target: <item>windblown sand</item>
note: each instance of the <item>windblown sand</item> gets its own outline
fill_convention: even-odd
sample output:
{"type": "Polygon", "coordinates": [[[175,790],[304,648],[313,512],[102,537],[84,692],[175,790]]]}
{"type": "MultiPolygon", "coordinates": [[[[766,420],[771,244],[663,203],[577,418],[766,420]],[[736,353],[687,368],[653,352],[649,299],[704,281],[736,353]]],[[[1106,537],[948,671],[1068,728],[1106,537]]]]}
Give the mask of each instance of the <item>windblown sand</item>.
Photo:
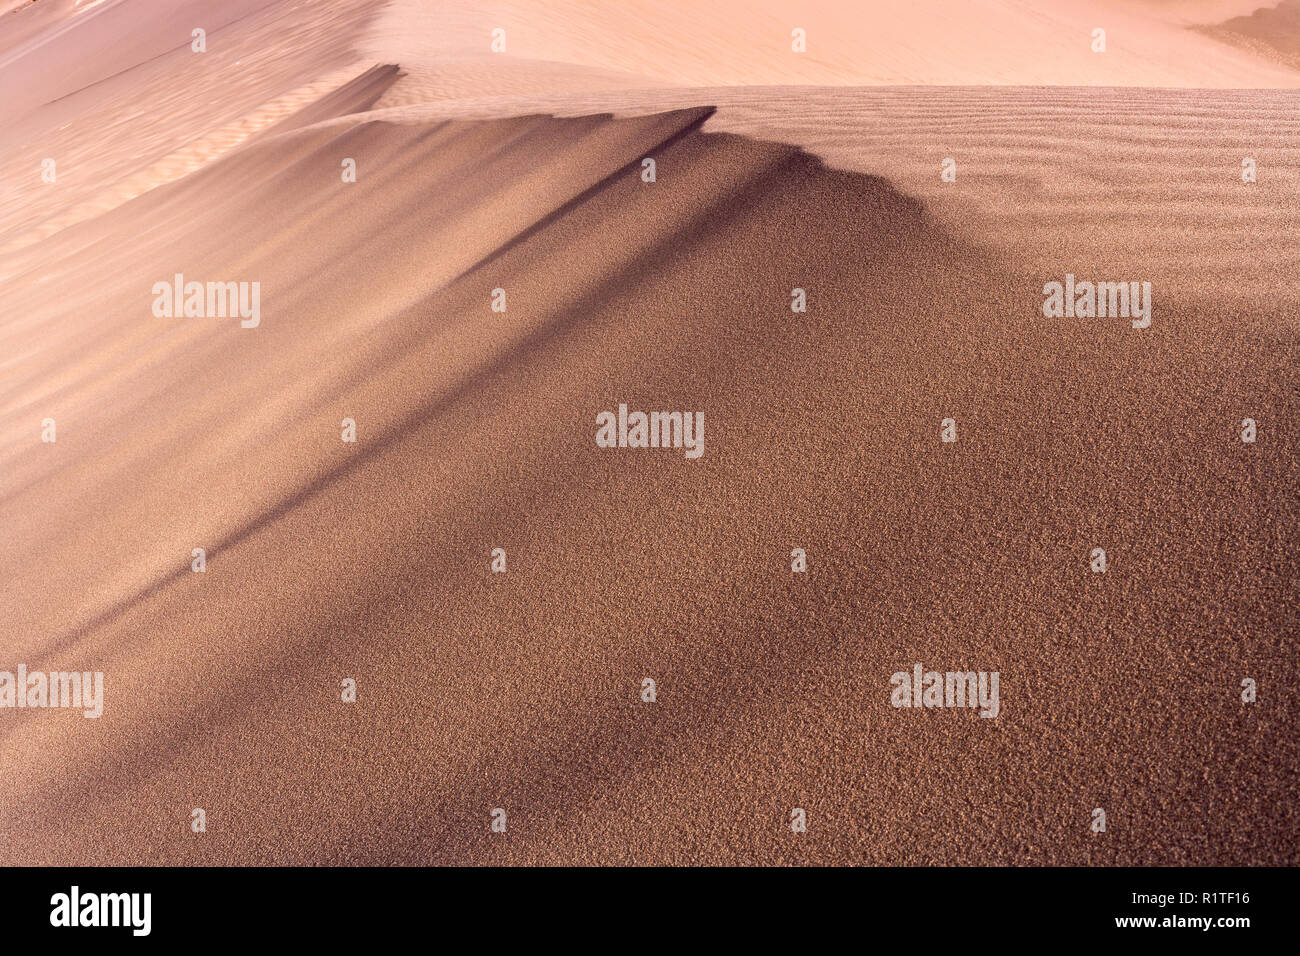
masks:
{"type": "MultiPolygon", "coordinates": [[[[536,111],[543,90],[419,105],[412,91],[435,74],[371,64],[369,4],[251,4],[246,18],[212,35],[207,61],[181,50],[7,114],[0,164],[11,187],[0,210],[0,491],[1,669],[104,671],[104,717],[54,710],[0,710],[0,861],[7,863],[831,863],[1300,863],[1295,685],[1298,387],[1295,202],[1300,144],[1295,92],[1061,88],[644,90],[569,86],[536,111]],[[598,449],[594,415],[618,406],[704,411],[706,454],[598,449]],[[1001,714],[891,708],[889,676],[914,665],[1001,673],[1001,714]],[[1042,285],[1069,270],[1083,277],[1155,282],[1154,321],[1042,317],[1042,285]],[[154,318],[151,288],[174,275],[262,283],[262,321],[154,318]],[[72,156],[54,185],[38,181],[42,156],[72,156]],[[1245,155],[1259,158],[1259,183],[1240,182],[1245,155]],[[943,157],[958,157],[958,182],[939,181],[943,157]],[[790,832],[792,807],[808,810],[808,833],[790,832]],[[793,287],[808,290],[808,313],[790,312],[793,287]],[[1092,574],[1088,553],[1102,546],[1110,569],[1092,574]],[[808,573],[790,573],[794,547],[808,551],[808,573]],[[1242,705],[1242,678],[1258,681],[1259,701],[1242,705]],[[1256,444],[1237,437],[1245,417],[1260,423],[1256,444]],[[1093,808],[1107,810],[1107,833],[1088,831],[1093,808]],[[940,443],[939,422],[951,416],[960,440],[940,443]],[[488,571],[496,547],[507,549],[508,573],[488,571]],[[357,703],[340,702],[342,679],[357,680],[357,703]],[[45,417],[58,421],[57,443],[39,441],[45,417]],[[189,570],[194,547],[208,551],[206,573],[189,570]],[[342,419],[356,420],[357,443],[340,442],[342,419]],[[341,182],[342,159],[356,159],[358,182],[341,182]],[[488,828],[496,807],[508,811],[507,833],[488,828]]],[[[37,62],[35,53],[0,66],[6,84],[37,62]]]]}

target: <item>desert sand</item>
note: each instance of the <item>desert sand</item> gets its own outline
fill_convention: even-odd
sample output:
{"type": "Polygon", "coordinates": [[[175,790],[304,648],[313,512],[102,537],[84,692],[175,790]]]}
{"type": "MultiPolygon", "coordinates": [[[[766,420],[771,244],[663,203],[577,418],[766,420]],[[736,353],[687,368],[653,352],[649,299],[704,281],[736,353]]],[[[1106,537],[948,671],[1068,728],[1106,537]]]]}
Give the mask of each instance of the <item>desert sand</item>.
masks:
{"type": "Polygon", "coordinates": [[[161,18],[135,0],[42,0],[1,16],[0,200],[0,669],[104,671],[104,713],[0,708],[0,862],[8,864],[1297,864],[1296,712],[1297,296],[1300,70],[1286,60],[1288,15],[1231,2],[808,4],[802,25],[779,3],[643,4],[183,1],[161,18]],[[706,413],[706,454],[597,448],[594,415],[618,404],[706,413]],[[889,676],[915,664],[1001,673],[1001,714],[892,708],[889,676]],[[1043,286],[1065,275],[1154,283],[1154,321],[1043,316],[1043,286]],[[156,317],[152,288],[174,276],[261,283],[261,320],[156,317]],[[1088,31],[1105,23],[1114,46],[1092,55],[1088,31]],[[807,60],[788,51],[796,25],[809,29],[807,60]],[[190,51],[190,30],[207,22],[207,52],[190,51]],[[506,53],[488,51],[495,25],[508,30],[506,53]],[[791,573],[791,549],[807,550],[808,572],[791,573]],[[791,808],[807,810],[808,832],[791,832],[791,808]],[[807,291],[808,312],[791,313],[791,289],[807,291]],[[506,549],[508,572],[490,572],[492,549],[506,549]],[[1259,422],[1257,442],[1239,440],[1242,419],[1259,422]]]}

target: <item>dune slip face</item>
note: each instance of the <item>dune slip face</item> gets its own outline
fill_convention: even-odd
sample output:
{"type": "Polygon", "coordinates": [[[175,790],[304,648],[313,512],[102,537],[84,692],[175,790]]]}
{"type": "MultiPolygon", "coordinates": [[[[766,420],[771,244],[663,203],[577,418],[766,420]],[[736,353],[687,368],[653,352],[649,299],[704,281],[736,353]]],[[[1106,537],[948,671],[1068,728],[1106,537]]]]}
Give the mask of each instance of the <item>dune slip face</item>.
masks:
{"type": "MultiPolygon", "coordinates": [[[[1254,36],[1220,9],[1116,13],[1121,59],[1106,83],[1085,84],[1096,7],[1063,2],[981,54],[944,26],[909,47],[902,34],[943,5],[870,12],[820,3],[800,25],[766,2],[719,48],[689,11],[645,27],[640,5],[439,4],[435,31],[417,3],[185,3],[155,24],[133,1],[39,3],[0,16],[0,78],[29,78],[0,131],[0,581],[0,861],[8,865],[970,865],[1294,865],[1299,861],[1295,682],[1298,407],[1294,202],[1300,171],[1292,68],[1199,24],[1254,36]],[[1013,50],[1036,41],[1085,51],[1019,61],[1013,50]],[[855,58],[849,34],[861,27],[891,58],[855,58]],[[1220,49],[1221,89],[1210,66],[1186,57],[1220,49]]],[[[979,2],[972,17],[1028,8],[979,2]]]]}

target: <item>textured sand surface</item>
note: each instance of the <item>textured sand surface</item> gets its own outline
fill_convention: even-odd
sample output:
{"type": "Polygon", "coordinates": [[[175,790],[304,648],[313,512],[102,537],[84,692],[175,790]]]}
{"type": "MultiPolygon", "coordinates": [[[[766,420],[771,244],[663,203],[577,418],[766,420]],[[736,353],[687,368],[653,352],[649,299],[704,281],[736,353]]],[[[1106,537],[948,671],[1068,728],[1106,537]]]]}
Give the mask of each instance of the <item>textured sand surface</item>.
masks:
{"type": "MultiPolygon", "coordinates": [[[[575,117],[605,110],[621,116],[647,115],[667,108],[718,107],[703,128],[798,145],[839,169],[885,176],[901,190],[924,201],[928,213],[962,239],[1004,255],[1027,259],[1047,277],[1086,263],[1116,275],[1141,275],[1159,283],[1166,294],[1208,296],[1237,315],[1263,293],[1277,298],[1282,320],[1295,327],[1293,304],[1300,304],[1300,232],[1294,207],[1300,181],[1300,93],[1292,91],[1175,90],[1050,88],[885,88],[724,87],[686,90],[621,90],[476,96],[453,101],[380,107],[373,117],[403,123],[429,123],[444,118],[487,119],[517,115],[520,110],[575,117]],[[1261,182],[1245,186],[1238,174],[1246,156],[1259,164],[1261,182]],[[957,161],[958,182],[945,183],[939,174],[945,158],[957,161]]],[[[409,94],[405,79],[389,89],[378,103],[409,94]]]]}
{"type": "MultiPolygon", "coordinates": [[[[0,863],[1298,863],[1296,710],[1297,349],[1295,200],[1300,132],[1289,90],[879,89],[637,90],[637,62],[619,80],[564,83],[418,105],[430,72],[373,65],[379,10],[364,3],[258,5],[201,59],[141,66],[8,117],[0,160],[10,189],[0,210],[0,581],[0,668],[104,670],[105,714],[0,710],[0,863]],[[1042,285],[1068,268],[1081,276],[1154,281],[1156,310],[1149,330],[1120,319],[1042,318],[1042,285]],[[618,406],[705,411],[705,455],[597,448],[595,413],[618,406]],[[920,661],[929,669],[999,671],[1002,713],[891,708],[889,676],[920,661]],[[198,280],[259,280],[262,320],[154,318],[151,286],[179,272],[198,280]],[[57,185],[38,182],[42,155],[73,156],[57,185]],[[1243,155],[1258,156],[1260,182],[1240,182],[1243,155]],[[958,183],[940,182],[939,161],[957,156],[958,183]],[[1261,424],[1255,445],[1237,438],[1243,417],[1261,424]],[[790,832],[792,807],[809,811],[808,833],[790,832]],[[791,288],[807,289],[809,312],[790,312],[791,288]],[[938,441],[944,417],[957,418],[959,442],[938,441]],[[808,573],[790,573],[793,547],[808,550],[808,573]],[[489,573],[494,547],[507,549],[509,572],[489,573]],[[39,442],[42,418],[58,420],[58,442],[39,442]],[[1259,701],[1242,705],[1241,678],[1259,682],[1259,701]],[[358,681],[356,704],[338,700],[343,677],[358,681]],[[1097,545],[1111,560],[1105,575],[1087,566],[1097,545]],[[207,810],[207,833],[190,832],[193,807],[207,810]],[[190,572],[193,547],[207,549],[207,572],[190,572]],[[341,419],[357,421],[357,443],[340,442],[341,419]],[[1101,806],[1108,832],[1089,833],[1089,813],[1101,806]],[[489,831],[495,807],[508,811],[507,833],[489,831]],[[658,682],[656,703],[639,700],[642,678],[658,682]],[[358,182],[340,182],[345,157],[357,159],[358,182]],[[644,156],[657,159],[657,182],[640,180],[644,156]],[[490,310],[493,288],[507,289],[507,312],[490,310]]],[[[6,82],[38,62],[26,56],[0,68],[6,82]]]]}

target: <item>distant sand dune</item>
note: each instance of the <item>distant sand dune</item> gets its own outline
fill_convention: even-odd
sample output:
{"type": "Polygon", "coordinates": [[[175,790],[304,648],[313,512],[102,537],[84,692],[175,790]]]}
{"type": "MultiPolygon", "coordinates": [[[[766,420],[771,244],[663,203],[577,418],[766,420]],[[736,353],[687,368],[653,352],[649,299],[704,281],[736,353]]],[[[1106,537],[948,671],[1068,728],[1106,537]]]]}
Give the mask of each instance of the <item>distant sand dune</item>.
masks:
{"type": "Polygon", "coordinates": [[[70,226],[111,210],[125,202],[161,185],[183,178],[264,131],[278,127],[292,116],[294,124],[309,125],[314,117],[367,109],[395,78],[396,67],[371,67],[361,64],[346,68],[283,96],[165,156],[151,165],[120,180],[90,199],[47,219],[11,240],[1,251],[10,254],[70,226]]]}
{"type": "Polygon", "coordinates": [[[1246,15],[1237,16],[1220,23],[1201,27],[1202,32],[1216,39],[1236,45],[1267,60],[1272,60],[1293,69],[1300,68],[1300,0],[1283,0],[1275,6],[1262,6],[1246,15]]]}
{"type": "MultiPolygon", "coordinates": [[[[1214,24],[1265,5],[1231,0],[1216,2],[1133,3],[1099,0],[882,0],[858,3],[833,0],[721,0],[665,6],[660,0],[621,0],[617,3],[592,3],[587,0],[393,0],[374,22],[365,46],[369,59],[401,62],[407,70],[441,85],[461,64],[481,78],[480,59],[490,55],[491,30],[504,29],[507,49],[495,59],[540,61],[652,78],[654,85],[1032,85],[1185,87],[1300,87],[1300,74],[1291,63],[1265,58],[1189,27],[1214,24]],[[1092,52],[1092,30],[1106,30],[1106,53],[1092,52]],[[806,31],[806,53],[791,51],[793,29],[806,31]]],[[[494,75],[488,85],[513,83],[512,93],[529,94],[537,88],[524,71],[494,75]]],[[[1294,30],[1288,20],[1266,17],[1264,32],[1294,30]]]]}

